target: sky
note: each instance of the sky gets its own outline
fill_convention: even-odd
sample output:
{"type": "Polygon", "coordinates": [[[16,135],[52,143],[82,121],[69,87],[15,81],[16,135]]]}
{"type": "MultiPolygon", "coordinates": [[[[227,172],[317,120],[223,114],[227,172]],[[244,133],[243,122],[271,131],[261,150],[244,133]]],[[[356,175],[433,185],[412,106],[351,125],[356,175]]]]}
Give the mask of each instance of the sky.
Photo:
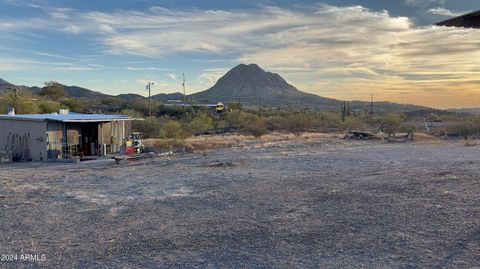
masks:
{"type": "Polygon", "coordinates": [[[479,0],[328,0],[324,1],[292,0],[221,0],[185,0],[165,1],[138,0],[134,1],[116,0],[93,1],[89,0],[0,0],[0,78],[19,85],[42,86],[45,81],[55,80],[67,85],[76,85],[110,94],[135,93],[146,95],[145,84],[153,81],[152,94],[182,92],[182,73],[186,74],[186,89],[188,94],[208,89],[231,68],[241,63],[256,63],[266,70],[278,73],[300,90],[340,100],[370,100],[372,94],[376,100],[423,105],[439,108],[468,107],[480,107],[480,30],[431,26],[436,22],[480,8],[479,0]]]}

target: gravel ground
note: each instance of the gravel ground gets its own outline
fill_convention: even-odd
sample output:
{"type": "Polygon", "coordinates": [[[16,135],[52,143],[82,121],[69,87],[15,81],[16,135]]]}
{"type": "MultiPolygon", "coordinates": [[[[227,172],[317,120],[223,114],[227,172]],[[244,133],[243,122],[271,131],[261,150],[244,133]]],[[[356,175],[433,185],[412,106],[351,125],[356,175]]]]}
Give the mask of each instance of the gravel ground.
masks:
{"type": "Polygon", "coordinates": [[[382,142],[348,142],[330,139],[313,140],[252,144],[241,147],[153,159],[117,166],[108,161],[76,165],[16,164],[12,166],[0,166],[0,255],[17,255],[17,261],[0,261],[0,268],[156,268],[160,267],[261,268],[480,268],[480,156],[478,147],[467,147],[457,143],[442,143],[386,144],[382,142]],[[29,254],[37,261],[23,259],[29,254]]]}

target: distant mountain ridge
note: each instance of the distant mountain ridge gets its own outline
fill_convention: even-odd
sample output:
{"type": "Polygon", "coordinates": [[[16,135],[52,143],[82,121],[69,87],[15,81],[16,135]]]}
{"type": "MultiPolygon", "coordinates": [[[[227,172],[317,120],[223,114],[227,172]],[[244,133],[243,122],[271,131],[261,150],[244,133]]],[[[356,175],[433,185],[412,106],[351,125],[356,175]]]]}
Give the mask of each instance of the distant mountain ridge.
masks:
{"type": "Polygon", "coordinates": [[[480,114],[480,107],[473,107],[469,108],[458,108],[446,109],[446,111],[457,113],[474,114],[480,114]]]}
{"type": "Polygon", "coordinates": [[[120,94],[115,97],[117,97],[123,100],[128,101],[139,99],[145,99],[145,97],[141,95],[137,94],[129,93],[127,94],[120,94]]]}
{"type": "MultiPolygon", "coordinates": [[[[256,106],[260,105],[278,107],[311,107],[320,110],[339,110],[342,101],[330,98],[326,98],[313,94],[301,91],[289,83],[278,74],[265,71],[261,67],[256,64],[240,64],[230,70],[223,76],[210,88],[204,91],[187,96],[187,100],[199,103],[213,103],[221,101],[225,103],[239,101],[246,106],[256,106]]],[[[69,97],[89,99],[116,98],[128,101],[146,98],[140,95],[129,93],[115,96],[106,94],[77,86],[63,86],[69,97]]],[[[428,108],[421,106],[401,104],[386,102],[375,102],[374,111],[381,111],[404,112],[418,110],[423,110],[428,108]]],[[[168,102],[173,100],[180,101],[184,98],[183,93],[178,93],[152,95],[152,99],[164,102],[168,102]]],[[[363,109],[370,106],[370,102],[354,101],[350,102],[352,109],[363,109]]],[[[14,85],[0,78],[0,92],[4,91],[14,85]]],[[[39,94],[42,88],[36,87],[32,87],[20,86],[21,89],[27,90],[35,94],[39,94]]]]}
{"type": "Polygon", "coordinates": [[[182,93],[176,92],[177,93],[163,94],[165,93],[154,95],[153,94],[152,99],[158,100],[164,102],[168,102],[174,100],[183,100],[184,96],[182,93]]]}
{"type": "Polygon", "coordinates": [[[97,91],[95,91],[81,87],[75,86],[65,86],[64,84],[64,88],[68,96],[80,98],[84,98],[89,99],[99,98],[112,97],[112,95],[105,94],[97,91]]]}
{"type": "MultiPolygon", "coordinates": [[[[256,64],[240,64],[229,71],[222,77],[218,80],[216,84],[206,91],[193,94],[190,96],[199,102],[234,101],[240,100],[243,104],[250,105],[285,106],[302,107],[307,106],[322,110],[338,110],[342,101],[335,99],[323,97],[301,91],[289,83],[278,74],[265,71],[256,64]]],[[[416,110],[426,109],[426,107],[386,102],[376,102],[374,106],[374,111],[391,111],[404,112],[416,110]]],[[[370,102],[354,101],[350,102],[352,109],[362,109],[370,106],[370,102]]]]}
{"type": "MultiPolygon", "coordinates": [[[[183,100],[183,94],[178,92],[174,93],[166,94],[163,93],[154,95],[151,96],[152,100],[156,100],[161,101],[166,103],[172,101],[179,101],[183,100]]],[[[149,98],[138,94],[129,93],[127,94],[120,94],[115,97],[117,97],[121,99],[126,101],[130,101],[140,99],[147,99],[149,98]]]]}
{"type": "MultiPolygon", "coordinates": [[[[72,86],[62,85],[64,89],[68,96],[79,98],[91,99],[98,98],[112,97],[112,95],[108,95],[97,91],[95,91],[81,87],[76,86],[72,86]]],[[[12,88],[12,87],[16,87],[21,90],[25,90],[30,92],[34,94],[39,94],[43,88],[35,86],[32,87],[15,85],[5,80],[0,79],[0,93],[8,90],[12,88]]]]}

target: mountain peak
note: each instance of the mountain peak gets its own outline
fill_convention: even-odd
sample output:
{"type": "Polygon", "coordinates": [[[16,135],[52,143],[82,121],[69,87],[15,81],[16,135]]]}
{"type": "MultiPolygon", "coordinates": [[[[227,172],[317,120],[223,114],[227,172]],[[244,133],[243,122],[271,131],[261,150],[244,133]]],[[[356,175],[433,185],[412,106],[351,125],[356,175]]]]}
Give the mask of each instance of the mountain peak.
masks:
{"type": "Polygon", "coordinates": [[[246,64],[242,63],[238,65],[231,70],[241,69],[246,70],[244,69],[251,70],[262,70],[263,72],[263,69],[258,65],[254,63],[250,64],[246,64]]]}
{"type": "Polygon", "coordinates": [[[296,104],[310,102],[314,99],[318,101],[324,101],[325,99],[321,97],[299,91],[293,86],[283,79],[280,75],[266,71],[256,64],[244,64],[242,63],[233,68],[220,78],[214,86],[207,90],[193,95],[197,100],[204,101],[223,101],[240,100],[245,103],[258,103],[260,99],[263,104],[281,105],[296,104]]]}

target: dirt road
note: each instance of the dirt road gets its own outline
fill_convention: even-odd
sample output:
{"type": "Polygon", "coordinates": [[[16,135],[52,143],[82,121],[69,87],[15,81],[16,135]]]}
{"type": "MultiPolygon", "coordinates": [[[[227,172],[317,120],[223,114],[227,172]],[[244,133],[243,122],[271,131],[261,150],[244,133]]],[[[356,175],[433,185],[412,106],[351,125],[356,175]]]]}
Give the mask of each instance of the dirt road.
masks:
{"type": "Polygon", "coordinates": [[[327,139],[310,141],[293,141],[258,144],[237,148],[148,160],[127,165],[115,166],[110,162],[75,165],[28,165],[0,166],[0,254],[18,255],[16,261],[0,261],[0,268],[139,268],[182,267],[289,268],[298,267],[321,268],[465,268],[480,267],[480,152],[478,147],[466,147],[458,143],[422,144],[395,144],[355,142],[327,139]],[[18,261],[21,254],[31,254],[33,259],[18,261]]]}

